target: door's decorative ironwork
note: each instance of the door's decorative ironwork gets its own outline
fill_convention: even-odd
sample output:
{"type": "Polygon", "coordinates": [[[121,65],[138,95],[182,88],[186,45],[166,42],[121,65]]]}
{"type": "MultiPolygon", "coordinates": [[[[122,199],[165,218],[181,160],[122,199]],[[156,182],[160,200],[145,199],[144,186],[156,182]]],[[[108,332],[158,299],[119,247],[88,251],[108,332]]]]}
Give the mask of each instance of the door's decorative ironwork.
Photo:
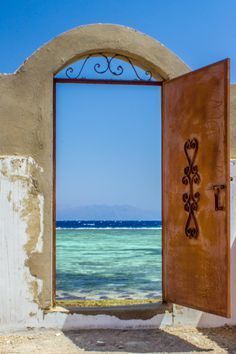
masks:
{"type": "Polygon", "coordinates": [[[96,53],[94,54],[90,54],[85,58],[80,69],[76,75],[75,68],[71,66],[66,69],[65,72],[66,77],[70,79],[77,79],[81,78],[82,73],[89,59],[97,57],[98,61],[100,59],[97,63],[93,64],[93,70],[98,74],[102,74],[109,73],[117,77],[121,77],[125,70],[124,66],[120,64],[122,60],[130,64],[135,76],[135,80],[144,81],[152,81],[152,74],[149,70],[144,72],[145,78],[142,78],[129,57],[119,54],[113,54],[109,56],[103,53],[96,53]]]}
{"type": "Polygon", "coordinates": [[[198,172],[198,166],[194,164],[198,150],[198,140],[195,138],[189,139],[185,142],[184,147],[185,154],[189,165],[184,168],[184,175],[181,182],[185,185],[189,185],[189,192],[183,194],[184,210],[188,212],[188,216],[185,228],[185,235],[190,238],[197,238],[199,234],[199,229],[195,213],[198,209],[198,204],[200,197],[200,192],[194,192],[194,184],[200,184],[200,176],[198,172]]]}

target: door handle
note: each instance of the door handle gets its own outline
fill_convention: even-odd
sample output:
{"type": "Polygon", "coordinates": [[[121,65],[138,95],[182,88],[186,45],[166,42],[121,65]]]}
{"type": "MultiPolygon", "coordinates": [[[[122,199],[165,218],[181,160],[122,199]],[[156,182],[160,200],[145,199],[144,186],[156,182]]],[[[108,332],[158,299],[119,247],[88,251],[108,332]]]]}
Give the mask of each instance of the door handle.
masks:
{"type": "Polygon", "coordinates": [[[213,185],[212,188],[214,192],[215,204],[215,211],[220,211],[224,210],[224,208],[221,204],[220,206],[220,191],[223,189],[225,189],[225,185],[220,185],[221,184],[217,185],[213,185]]]}

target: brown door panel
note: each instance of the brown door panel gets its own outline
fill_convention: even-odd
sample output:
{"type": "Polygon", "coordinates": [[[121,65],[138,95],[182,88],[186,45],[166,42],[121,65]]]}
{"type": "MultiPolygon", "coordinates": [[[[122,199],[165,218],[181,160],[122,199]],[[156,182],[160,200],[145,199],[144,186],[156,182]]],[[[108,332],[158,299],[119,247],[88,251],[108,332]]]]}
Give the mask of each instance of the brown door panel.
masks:
{"type": "Polygon", "coordinates": [[[163,132],[163,294],[163,300],[186,306],[226,317],[230,317],[230,257],[229,196],[230,180],[229,169],[230,165],[229,134],[229,59],[222,61],[184,75],[164,83],[162,100],[163,132]]]}

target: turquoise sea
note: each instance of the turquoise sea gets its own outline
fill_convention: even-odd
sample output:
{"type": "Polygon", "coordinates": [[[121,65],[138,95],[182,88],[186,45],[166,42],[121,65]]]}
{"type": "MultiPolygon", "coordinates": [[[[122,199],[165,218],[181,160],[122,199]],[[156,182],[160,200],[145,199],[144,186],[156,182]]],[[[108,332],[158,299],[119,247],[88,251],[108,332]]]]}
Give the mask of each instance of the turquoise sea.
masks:
{"type": "Polygon", "coordinates": [[[71,223],[68,222],[57,229],[56,242],[57,299],[78,299],[82,300],[89,299],[93,300],[102,299],[112,299],[116,298],[125,299],[140,299],[157,297],[161,295],[161,281],[162,277],[161,264],[161,229],[160,224],[148,222],[148,227],[144,224],[123,225],[114,228],[114,222],[108,227],[87,222],[86,224],[79,227],[71,227],[71,223]]]}

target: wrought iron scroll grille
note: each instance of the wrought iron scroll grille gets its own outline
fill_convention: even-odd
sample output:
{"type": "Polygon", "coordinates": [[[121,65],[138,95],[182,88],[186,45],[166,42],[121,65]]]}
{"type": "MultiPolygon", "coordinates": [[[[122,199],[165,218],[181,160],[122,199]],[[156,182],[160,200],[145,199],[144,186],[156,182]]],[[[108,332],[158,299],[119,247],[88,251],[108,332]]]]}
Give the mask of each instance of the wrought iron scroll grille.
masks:
{"type": "Polygon", "coordinates": [[[133,73],[133,80],[142,81],[154,81],[151,71],[147,70],[145,71],[134,65],[130,58],[127,56],[119,54],[114,54],[108,55],[101,53],[89,54],[89,55],[61,71],[56,77],[60,78],[62,73],[66,79],[83,79],[87,78],[88,72],[86,72],[86,68],[89,72],[90,76],[92,73],[99,77],[105,74],[108,74],[117,79],[123,79],[128,71],[133,73]]]}
{"type": "Polygon", "coordinates": [[[200,198],[200,193],[194,191],[194,185],[200,183],[200,176],[198,171],[198,167],[195,163],[196,158],[199,144],[197,138],[192,138],[194,139],[189,139],[185,142],[184,147],[184,151],[189,165],[184,168],[184,175],[182,179],[182,183],[189,186],[189,192],[184,193],[182,197],[184,204],[184,209],[188,214],[188,216],[185,227],[185,235],[189,238],[197,238],[199,234],[199,229],[196,216],[196,212],[198,209],[198,205],[200,198]]]}

